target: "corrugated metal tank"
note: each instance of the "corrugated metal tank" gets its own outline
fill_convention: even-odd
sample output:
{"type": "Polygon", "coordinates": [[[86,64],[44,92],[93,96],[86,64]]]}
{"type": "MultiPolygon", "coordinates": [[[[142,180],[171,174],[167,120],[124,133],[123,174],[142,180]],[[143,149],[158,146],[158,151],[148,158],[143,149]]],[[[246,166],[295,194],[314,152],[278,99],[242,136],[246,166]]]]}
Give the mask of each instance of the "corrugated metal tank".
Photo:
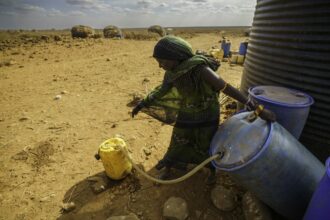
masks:
{"type": "Polygon", "coordinates": [[[255,13],[247,54],[241,86],[241,90],[246,94],[249,87],[259,85],[279,85],[297,89],[306,92],[315,99],[315,103],[311,108],[310,114],[302,134],[300,141],[312,151],[316,155],[323,160],[330,154],[330,0],[292,0],[288,1],[284,0],[258,0],[255,13]]]}

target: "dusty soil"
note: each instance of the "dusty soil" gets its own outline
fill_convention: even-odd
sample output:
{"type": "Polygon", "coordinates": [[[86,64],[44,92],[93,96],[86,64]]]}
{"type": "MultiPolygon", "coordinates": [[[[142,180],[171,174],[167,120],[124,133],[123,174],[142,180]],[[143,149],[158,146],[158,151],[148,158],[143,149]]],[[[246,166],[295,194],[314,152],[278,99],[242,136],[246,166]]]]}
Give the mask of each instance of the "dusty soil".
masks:
{"type": "MultiPolygon", "coordinates": [[[[208,170],[203,170],[191,178],[181,183],[167,186],[157,186],[135,173],[120,182],[106,179],[101,162],[95,160],[94,155],[103,141],[118,134],[122,135],[127,143],[135,162],[141,164],[148,173],[158,175],[153,167],[166,151],[168,145],[172,127],[164,125],[142,113],[132,120],[129,115],[131,107],[127,106],[137,95],[144,94],[160,83],[164,74],[151,55],[155,40],[146,41],[98,39],[74,40],[33,44],[22,44],[0,52],[0,61],[4,64],[0,69],[0,220],[21,219],[104,219],[110,216],[127,214],[133,212],[143,219],[161,219],[163,204],[170,196],[180,196],[188,202],[189,212],[189,219],[244,219],[240,202],[242,191],[224,174],[218,173],[218,182],[228,188],[233,189],[238,195],[237,206],[232,212],[222,212],[214,207],[210,198],[211,188],[205,185],[205,180],[208,174],[208,170]],[[105,180],[106,190],[100,193],[94,193],[92,188],[96,176],[105,180]],[[73,211],[66,213],[61,210],[62,202],[75,202],[76,207],[73,211]],[[148,149],[151,154],[146,155],[144,149],[148,149]]],[[[213,46],[218,46],[219,34],[211,33],[199,33],[188,39],[195,49],[207,50],[213,46]]],[[[222,61],[222,66],[218,72],[224,79],[233,85],[239,86],[243,67],[238,65],[232,66],[222,61]]],[[[239,43],[246,38],[240,35],[231,35],[232,50],[238,50],[239,43]]]]}

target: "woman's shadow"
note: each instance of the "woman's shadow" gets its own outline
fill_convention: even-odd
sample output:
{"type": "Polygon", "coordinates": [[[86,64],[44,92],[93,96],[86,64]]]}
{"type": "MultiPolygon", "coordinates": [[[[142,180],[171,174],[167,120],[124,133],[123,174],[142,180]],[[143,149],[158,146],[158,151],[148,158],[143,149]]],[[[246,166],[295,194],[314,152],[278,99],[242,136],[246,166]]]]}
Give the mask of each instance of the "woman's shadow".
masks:
{"type": "MultiPolygon", "coordinates": [[[[205,181],[208,176],[208,169],[203,169],[188,179],[179,183],[168,185],[158,185],[144,178],[137,172],[133,171],[133,173],[122,180],[117,181],[109,179],[104,171],[83,180],[71,187],[64,196],[63,203],[67,203],[74,202],[75,208],[69,211],[62,210],[58,220],[72,220],[77,219],[81,220],[98,219],[106,219],[112,216],[119,216],[128,215],[132,213],[139,217],[139,219],[162,219],[162,213],[165,201],[172,197],[181,197],[187,202],[190,220],[199,219],[232,219],[233,217],[237,219],[244,219],[241,207],[238,199],[237,207],[231,212],[226,212],[218,210],[212,203],[210,194],[213,187],[206,185],[205,181]]],[[[234,182],[230,180],[226,174],[221,173],[217,176],[219,182],[228,187],[232,188],[239,197],[243,196],[244,191],[235,186],[234,182]]],[[[153,168],[146,173],[156,177],[160,172],[153,168]]],[[[173,177],[176,178],[185,174],[184,171],[176,170],[173,177]]]]}

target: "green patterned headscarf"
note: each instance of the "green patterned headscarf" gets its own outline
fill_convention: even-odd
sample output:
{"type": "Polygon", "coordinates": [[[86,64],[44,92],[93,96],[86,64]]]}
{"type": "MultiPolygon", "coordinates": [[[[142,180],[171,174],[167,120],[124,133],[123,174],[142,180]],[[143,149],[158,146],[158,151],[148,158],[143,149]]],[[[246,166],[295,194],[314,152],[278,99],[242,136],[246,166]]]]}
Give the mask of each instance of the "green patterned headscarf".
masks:
{"type": "Polygon", "coordinates": [[[184,74],[188,72],[192,69],[198,65],[203,64],[207,65],[215,71],[216,71],[219,65],[216,61],[201,55],[194,55],[191,45],[180,37],[170,36],[166,36],[160,40],[155,46],[153,55],[155,58],[171,60],[176,60],[180,62],[180,63],[176,68],[172,70],[166,71],[165,76],[170,82],[173,81],[184,74]]]}

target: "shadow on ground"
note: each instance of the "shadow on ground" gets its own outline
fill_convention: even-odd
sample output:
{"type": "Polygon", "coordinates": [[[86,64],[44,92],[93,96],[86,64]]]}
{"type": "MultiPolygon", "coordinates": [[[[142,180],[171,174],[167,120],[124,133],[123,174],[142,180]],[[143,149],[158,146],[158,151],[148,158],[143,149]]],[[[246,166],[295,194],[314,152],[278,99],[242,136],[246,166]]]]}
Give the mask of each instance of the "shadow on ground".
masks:
{"type": "MultiPolygon", "coordinates": [[[[169,185],[156,185],[135,172],[131,175],[120,181],[115,181],[111,180],[102,172],[83,180],[70,188],[65,195],[63,202],[74,202],[76,206],[74,210],[62,213],[58,220],[66,220],[77,219],[81,220],[94,219],[106,219],[111,216],[127,215],[131,213],[135,214],[141,219],[147,220],[162,219],[162,213],[163,205],[167,199],[173,196],[185,199],[188,204],[189,212],[188,220],[207,219],[244,219],[242,208],[240,203],[244,190],[239,188],[225,173],[219,173],[217,179],[218,183],[235,192],[237,196],[237,203],[236,207],[233,211],[227,212],[218,210],[212,203],[210,195],[212,188],[204,183],[208,175],[208,169],[204,169],[188,179],[180,183],[169,185]],[[102,183],[105,189],[102,191],[102,183]]],[[[157,176],[158,171],[154,168],[147,172],[151,175],[157,176]]],[[[176,171],[174,178],[186,174],[182,171],[176,171]]]]}

